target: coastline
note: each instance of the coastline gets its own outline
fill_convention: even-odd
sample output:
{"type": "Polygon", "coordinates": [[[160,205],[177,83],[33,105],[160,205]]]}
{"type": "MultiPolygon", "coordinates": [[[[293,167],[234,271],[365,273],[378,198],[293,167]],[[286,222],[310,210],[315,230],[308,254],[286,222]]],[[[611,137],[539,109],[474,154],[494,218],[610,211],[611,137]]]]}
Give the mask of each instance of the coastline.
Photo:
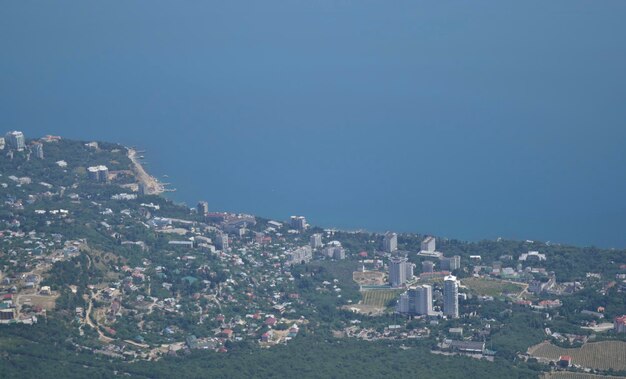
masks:
{"type": "Polygon", "coordinates": [[[144,186],[144,194],[149,195],[157,195],[161,194],[165,192],[165,186],[161,183],[154,177],[148,174],[139,161],[136,155],[138,153],[132,148],[127,148],[127,156],[131,161],[133,165],[133,171],[139,183],[137,187],[137,191],[139,191],[139,184],[144,186]]]}
{"type": "MultiPolygon", "coordinates": [[[[130,147],[126,147],[128,157],[131,161],[133,165],[132,170],[138,182],[144,185],[144,195],[161,195],[167,192],[173,192],[177,189],[170,189],[166,188],[167,183],[162,183],[155,177],[149,174],[142,165],[135,149],[130,147]]],[[[490,237],[468,238],[456,238],[433,233],[424,233],[412,231],[398,230],[397,234],[436,235],[438,238],[446,240],[457,240],[466,243],[475,243],[486,240],[489,241],[507,240],[512,241],[521,241],[525,238],[518,238],[507,236],[490,237]]],[[[332,231],[352,234],[359,233],[370,233],[378,235],[382,235],[387,231],[392,230],[392,228],[387,228],[383,230],[372,230],[360,227],[340,227],[316,224],[315,226],[327,231],[332,231]]],[[[550,244],[558,246],[568,246],[580,248],[589,247],[597,247],[608,250],[623,250],[623,247],[606,246],[587,243],[555,242],[551,240],[538,239],[525,239],[526,242],[535,243],[550,244]]],[[[139,184],[131,184],[133,191],[139,192],[139,184]]],[[[270,219],[279,219],[276,217],[272,217],[257,215],[254,216],[270,219]]],[[[185,201],[181,202],[187,206],[185,201]]]]}

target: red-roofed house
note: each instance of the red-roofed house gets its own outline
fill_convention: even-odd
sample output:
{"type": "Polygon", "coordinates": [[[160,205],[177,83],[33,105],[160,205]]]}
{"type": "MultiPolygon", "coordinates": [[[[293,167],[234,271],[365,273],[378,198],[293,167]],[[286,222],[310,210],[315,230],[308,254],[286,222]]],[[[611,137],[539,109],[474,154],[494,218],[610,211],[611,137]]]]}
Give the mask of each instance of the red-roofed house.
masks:
{"type": "Polygon", "coordinates": [[[570,367],[572,364],[572,358],[571,356],[563,355],[565,356],[560,356],[559,359],[558,364],[563,367],[570,367]]]}
{"type": "Polygon", "coordinates": [[[228,339],[232,339],[234,333],[233,330],[229,329],[223,329],[221,333],[222,336],[228,339]]]}
{"type": "Polygon", "coordinates": [[[288,337],[289,337],[293,338],[297,336],[299,329],[294,324],[294,327],[290,328],[288,333],[288,337]]]}
{"type": "Polygon", "coordinates": [[[273,326],[275,325],[277,321],[276,318],[272,317],[268,317],[265,321],[265,325],[269,326],[273,326]]]}
{"type": "Polygon", "coordinates": [[[261,337],[261,341],[264,342],[269,342],[272,337],[273,333],[272,331],[268,331],[268,332],[263,333],[261,337]]]}

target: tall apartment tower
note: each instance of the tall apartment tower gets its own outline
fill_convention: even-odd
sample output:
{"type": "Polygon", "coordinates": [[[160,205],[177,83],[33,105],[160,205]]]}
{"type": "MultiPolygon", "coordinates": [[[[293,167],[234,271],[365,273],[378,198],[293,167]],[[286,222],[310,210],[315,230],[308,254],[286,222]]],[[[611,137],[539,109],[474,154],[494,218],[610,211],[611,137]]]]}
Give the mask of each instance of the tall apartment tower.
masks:
{"type": "Polygon", "coordinates": [[[396,307],[397,312],[404,314],[407,314],[411,312],[410,301],[410,296],[408,292],[406,292],[401,294],[396,307]]]}
{"type": "Polygon", "coordinates": [[[397,250],[397,235],[398,234],[390,232],[386,232],[383,239],[383,244],[385,252],[391,253],[397,250]]]}
{"type": "Polygon", "coordinates": [[[396,309],[399,313],[423,315],[432,315],[432,287],[429,285],[422,285],[411,289],[400,295],[400,297],[396,309]]]}
{"type": "Polygon", "coordinates": [[[430,236],[424,239],[421,244],[421,250],[423,251],[434,252],[436,249],[436,240],[434,237],[430,236]]]}
{"type": "Polygon", "coordinates": [[[206,216],[209,212],[208,203],[205,201],[200,201],[197,205],[197,212],[199,215],[206,216]]]}
{"type": "Polygon", "coordinates": [[[413,280],[414,276],[414,271],[415,265],[412,263],[407,262],[405,266],[405,277],[407,281],[409,281],[413,280]]]}
{"type": "Polygon", "coordinates": [[[32,146],[32,150],[34,154],[37,159],[44,159],[44,157],[43,144],[39,142],[35,142],[32,146]]]}
{"type": "Polygon", "coordinates": [[[100,167],[99,165],[98,176],[98,181],[105,183],[107,183],[109,180],[109,171],[107,167],[103,165],[101,165],[100,167]]]}
{"type": "Polygon", "coordinates": [[[322,247],[322,235],[318,233],[314,233],[316,234],[311,235],[310,240],[310,244],[311,248],[316,249],[322,247]]]}
{"type": "Polygon", "coordinates": [[[18,131],[10,131],[12,132],[8,132],[5,136],[6,143],[12,148],[16,150],[20,151],[24,150],[25,146],[25,138],[22,132],[18,131]]]}
{"type": "Polygon", "coordinates": [[[409,265],[406,257],[391,257],[389,265],[389,282],[392,287],[399,287],[405,284],[407,279],[406,277],[407,271],[407,265],[409,265]]]}
{"type": "Polygon", "coordinates": [[[88,176],[91,180],[104,183],[108,182],[108,177],[109,171],[107,167],[103,165],[99,165],[101,166],[95,166],[89,167],[87,168],[88,176]]]}
{"type": "Polygon", "coordinates": [[[422,315],[429,315],[433,314],[432,303],[433,305],[432,298],[432,287],[429,285],[422,285],[418,286],[416,290],[417,292],[416,313],[422,315]]]}
{"type": "Polygon", "coordinates": [[[307,226],[306,218],[303,216],[291,216],[290,221],[290,223],[291,227],[297,230],[305,230],[307,226]]]}
{"type": "Polygon", "coordinates": [[[229,245],[229,240],[227,235],[225,234],[218,234],[215,241],[216,245],[219,249],[223,251],[228,249],[229,245]]]}
{"type": "Polygon", "coordinates": [[[458,285],[456,276],[449,275],[444,278],[444,285],[443,298],[444,302],[443,307],[443,313],[447,316],[453,318],[459,318],[458,292],[458,285]]]}
{"type": "Polygon", "coordinates": [[[456,255],[452,257],[441,257],[440,260],[441,269],[443,270],[452,271],[460,269],[461,264],[460,263],[460,256],[456,255]]]}

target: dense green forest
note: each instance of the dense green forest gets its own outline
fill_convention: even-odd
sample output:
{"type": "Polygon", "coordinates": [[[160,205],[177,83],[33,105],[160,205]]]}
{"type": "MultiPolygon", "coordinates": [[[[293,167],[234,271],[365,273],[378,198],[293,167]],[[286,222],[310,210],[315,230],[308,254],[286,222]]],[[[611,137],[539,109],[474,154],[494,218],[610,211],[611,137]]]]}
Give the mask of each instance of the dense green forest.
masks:
{"type": "Polygon", "coordinates": [[[515,366],[503,359],[497,359],[495,363],[463,357],[449,357],[430,353],[428,345],[421,343],[408,343],[403,348],[395,344],[380,343],[367,343],[346,339],[334,339],[323,334],[311,334],[303,337],[286,346],[260,350],[244,344],[232,344],[232,350],[227,354],[197,351],[181,357],[167,357],[155,362],[145,362],[127,363],[96,356],[88,352],[73,352],[71,333],[57,320],[51,319],[34,327],[12,326],[3,330],[0,360],[3,377],[21,377],[42,378],[59,377],[69,378],[78,377],[106,378],[118,375],[130,375],[134,377],[165,378],[181,377],[192,378],[306,377],[311,378],[332,378],[355,377],[383,378],[404,376],[422,378],[534,378],[538,375],[528,367],[515,366]]]}

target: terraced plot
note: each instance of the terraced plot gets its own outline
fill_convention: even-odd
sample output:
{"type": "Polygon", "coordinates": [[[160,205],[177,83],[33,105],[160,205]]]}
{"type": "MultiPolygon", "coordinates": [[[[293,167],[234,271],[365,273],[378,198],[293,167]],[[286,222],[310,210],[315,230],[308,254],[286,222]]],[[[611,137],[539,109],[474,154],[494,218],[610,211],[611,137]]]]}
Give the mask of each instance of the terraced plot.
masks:
{"type": "Polygon", "coordinates": [[[547,342],[542,343],[529,348],[529,354],[537,358],[554,361],[558,360],[561,355],[571,355],[573,364],[585,367],[606,370],[610,369],[619,370],[626,370],[626,342],[618,341],[602,341],[604,342],[587,343],[579,348],[562,348],[547,342]]]}
{"type": "Polygon", "coordinates": [[[384,308],[391,299],[397,298],[402,291],[400,290],[388,289],[383,289],[381,290],[367,290],[361,292],[362,298],[362,304],[371,306],[379,308],[384,308]]]}
{"type": "Polygon", "coordinates": [[[567,372],[555,372],[553,373],[547,373],[542,376],[542,379],[620,379],[620,377],[598,375],[585,373],[567,372]]]}

